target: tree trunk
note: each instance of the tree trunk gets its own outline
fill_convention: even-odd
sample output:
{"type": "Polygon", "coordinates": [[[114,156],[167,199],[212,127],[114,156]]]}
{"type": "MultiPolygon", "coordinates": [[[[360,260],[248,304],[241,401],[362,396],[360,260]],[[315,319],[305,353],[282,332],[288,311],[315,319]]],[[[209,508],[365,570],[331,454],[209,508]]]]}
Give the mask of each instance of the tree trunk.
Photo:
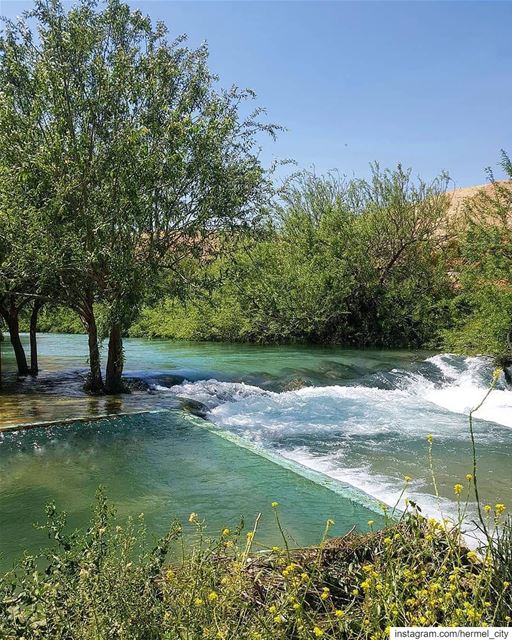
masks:
{"type": "Polygon", "coordinates": [[[86,318],[85,322],[88,334],[89,363],[90,369],[87,382],[85,386],[87,391],[94,393],[99,393],[103,392],[104,388],[101,370],[100,352],[99,352],[97,327],[93,311],[86,318]]]}
{"type": "Polygon", "coordinates": [[[15,305],[11,302],[10,306],[1,313],[7,325],[9,331],[11,344],[14,350],[18,371],[18,375],[25,376],[30,373],[23,345],[22,344],[19,333],[19,329],[18,310],[15,305]]]}
{"type": "Polygon", "coordinates": [[[32,376],[37,376],[39,370],[38,365],[37,336],[37,331],[38,313],[42,306],[41,301],[35,300],[30,320],[30,371],[32,376]]]}
{"type": "Polygon", "coordinates": [[[122,382],[122,376],[124,361],[122,335],[120,323],[114,323],[111,328],[109,338],[108,358],[107,362],[105,386],[105,392],[108,394],[116,394],[125,392],[126,390],[122,382]]]}

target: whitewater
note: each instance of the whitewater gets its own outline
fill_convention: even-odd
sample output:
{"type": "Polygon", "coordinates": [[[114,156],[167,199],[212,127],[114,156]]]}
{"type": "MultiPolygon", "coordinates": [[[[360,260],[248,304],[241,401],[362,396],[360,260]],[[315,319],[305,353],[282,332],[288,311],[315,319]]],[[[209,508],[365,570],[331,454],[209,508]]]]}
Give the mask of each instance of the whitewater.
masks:
{"type": "MultiPolygon", "coordinates": [[[[403,488],[405,475],[413,478],[404,495],[415,500],[428,515],[454,515],[458,509],[452,485],[464,481],[465,475],[471,471],[471,451],[467,415],[484,397],[491,383],[493,366],[490,359],[479,357],[461,357],[441,353],[405,369],[396,368],[369,373],[344,384],[302,387],[294,390],[277,392],[254,385],[213,379],[185,382],[168,387],[158,386],[157,391],[196,401],[205,407],[207,419],[220,429],[236,435],[257,446],[359,489],[388,505],[396,505],[403,488]],[[440,492],[436,498],[428,463],[428,434],[433,436],[434,469],[440,492]]],[[[479,456],[481,492],[488,501],[503,501],[512,496],[510,485],[510,455],[512,451],[512,393],[501,378],[482,406],[474,415],[475,432],[479,456]]]]}

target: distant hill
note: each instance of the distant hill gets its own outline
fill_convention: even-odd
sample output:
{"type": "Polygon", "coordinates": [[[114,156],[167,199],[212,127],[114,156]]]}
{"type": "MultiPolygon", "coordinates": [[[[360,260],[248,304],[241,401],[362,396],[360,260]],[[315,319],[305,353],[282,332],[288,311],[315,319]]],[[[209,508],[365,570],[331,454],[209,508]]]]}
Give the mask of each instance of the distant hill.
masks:
{"type": "MultiPolygon", "coordinates": [[[[447,195],[450,200],[450,206],[448,212],[450,218],[455,219],[461,216],[463,212],[465,204],[472,198],[483,192],[492,197],[494,186],[491,182],[485,184],[455,189],[447,192],[447,195]]],[[[512,191],[512,180],[505,181],[497,181],[497,184],[504,186],[512,191]]]]}

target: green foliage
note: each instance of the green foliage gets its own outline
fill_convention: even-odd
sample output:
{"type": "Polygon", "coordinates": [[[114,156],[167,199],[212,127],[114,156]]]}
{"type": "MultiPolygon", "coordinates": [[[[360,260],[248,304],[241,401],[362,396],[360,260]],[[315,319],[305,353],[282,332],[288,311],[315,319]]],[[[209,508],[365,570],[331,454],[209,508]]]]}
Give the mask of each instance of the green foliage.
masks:
{"type": "MultiPolygon", "coordinates": [[[[496,543],[481,555],[469,550],[462,544],[460,524],[450,529],[411,510],[404,514],[398,523],[389,519],[384,531],[349,535],[343,539],[329,539],[330,520],[317,547],[291,551],[284,536],[284,545],[256,553],[258,542],[257,524],[245,535],[241,526],[233,531],[225,529],[214,537],[207,536],[205,523],[193,512],[184,532],[181,525],[175,522],[163,538],[153,542],[145,529],[142,514],[136,521],[120,522],[100,492],[92,521],[88,530],[68,535],[64,518],[50,504],[46,529],[53,544],[40,556],[25,555],[12,571],[0,577],[0,634],[3,639],[97,640],[104,637],[120,640],[160,640],[216,638],[250,640],[331,638],[387,638],[389,626],[432,625],[454,626],[509,625],[511,610],[510,584],[511,522],[505,519],[496,543]]],[[[278,503],[272,503],[277,529],[285,536],[278,503]]],[[[496,518],[501,519],[501,505],[496,505],[496,518]]]]}
{"type": "MultiPolygon", "coordinates": [[[[507,366],[512,360],[512,255],[510,249],[512,245],[512,189],[510,184],[497,182],[490,173],[491,182],[490,189],[479,193],[467,203],[465,211],[466,230],[460,244],[456,265],[456,275],[460,282],[460,290],[453,307],[455,327],[445,334],[445,343],[448,348],[459,352],[492,355],[507,366]]],[[[512,164],[507,155],[503,153],[502,166],[508,176],[512,179],[512,164]]]]}
{"type": "MultiPolygon", "coordinates": [[[[74,308],[89,329],[91,366],[95,387],[102,387],[93,305],[102,303],[111,337],[107,370],[107,388],[119,387],[122,368],[122,333],[131,325],[161,268],[183,275],[180,264],[190,257],[215,252],[218,245],[210,240],[222,231],[249,226],[258,219],[274,190],[259,159],[259,137],[262,132],[275,137],[278,127],[261,121],[261,108],[250,113],[246,106],[255,96],[250,90],[219,90],[217,77],[208,69],[208,50],[204,45],[194,51],[186,47],[184,36],[169,42],[164,24],[152,25],[151,20],[118,0],[108,0],[101,8],[95,0],[79,0],[67,12],[60,1],[35,0],[34,9],[15,23],[7,21],[0,38],[0,210],[24,237],[15,246],[30,246],[25,261],[44,283],[50,302],[74,308]]],[[[20,274],[9,275],[13,282],[20,274]]]]}
{"type": "Polygon", "coordinates": [[[256,236],[240,238],[235,250],[227,257],[205,268],[196,262],[196,269],[208,281],[217,283],[213,289],[200,288],[185,304],[172,294],[166,301],[143,311],[142,318],[132,330],[137,335],[206,339],[243,340],[270,342],[295,341],[391,346],[417,346],[435,344],[440,329],[446,327],[450,319],[449,302],[453,295],[445,261],[442,231],[447,204],[444,194],[447,179],[442,176],[429,185],[413,181],[410,173],[399,167],[394,171],[383,171],[375,165],[371,181],[345,181],[335,176],[321,177],[306,173],[297,177],[283,195],[282,205],[275,211],[273,227],[256,236]]]}
{"type": "MultiPolygon", "coordinates": [[[[42,332],[55,333],[82,334],[85,330],[83,324],[77,313],[70,309],[65,307],[43,307],[39,315],[38,324],[38,330],[42,332]]],[[[28,331],[29,327],[29,318],[23,317],[20,323],[20,327],[22,331],[28,331]]]]}

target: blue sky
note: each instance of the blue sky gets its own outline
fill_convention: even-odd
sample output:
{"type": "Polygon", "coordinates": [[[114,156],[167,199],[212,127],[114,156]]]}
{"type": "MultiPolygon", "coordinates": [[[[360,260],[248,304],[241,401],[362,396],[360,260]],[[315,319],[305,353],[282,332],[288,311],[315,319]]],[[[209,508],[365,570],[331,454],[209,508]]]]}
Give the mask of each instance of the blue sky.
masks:
{"type": "MultiPolygon", "coordinates": [[[[302,169],[314,166],[318,173],[337,168],[342,174],[367,176],[369,162],[375,160],[388,167],[400,162],[428,180],[445,168],[459,187],[485,182],[485,166],[496,166],[501,147],[512,151],[512,48],[509,41],[512,24],[512,2],[331,2],[197,1],[130,0],[130,4],[167,23],[172,34],[187,33],[192,47],[206,40],[211,50],[211,68],[221,76],[222,83],[250,87],[258,93],[258,103],[267,108],[269,119],[287,127],[276,144],[266,140],[263,154],[266,161],[276,158],[294,158],[302,169]]],[[[28,1],[0,0],[0,13],[12,17],[31,5],[28,1]]]]}

